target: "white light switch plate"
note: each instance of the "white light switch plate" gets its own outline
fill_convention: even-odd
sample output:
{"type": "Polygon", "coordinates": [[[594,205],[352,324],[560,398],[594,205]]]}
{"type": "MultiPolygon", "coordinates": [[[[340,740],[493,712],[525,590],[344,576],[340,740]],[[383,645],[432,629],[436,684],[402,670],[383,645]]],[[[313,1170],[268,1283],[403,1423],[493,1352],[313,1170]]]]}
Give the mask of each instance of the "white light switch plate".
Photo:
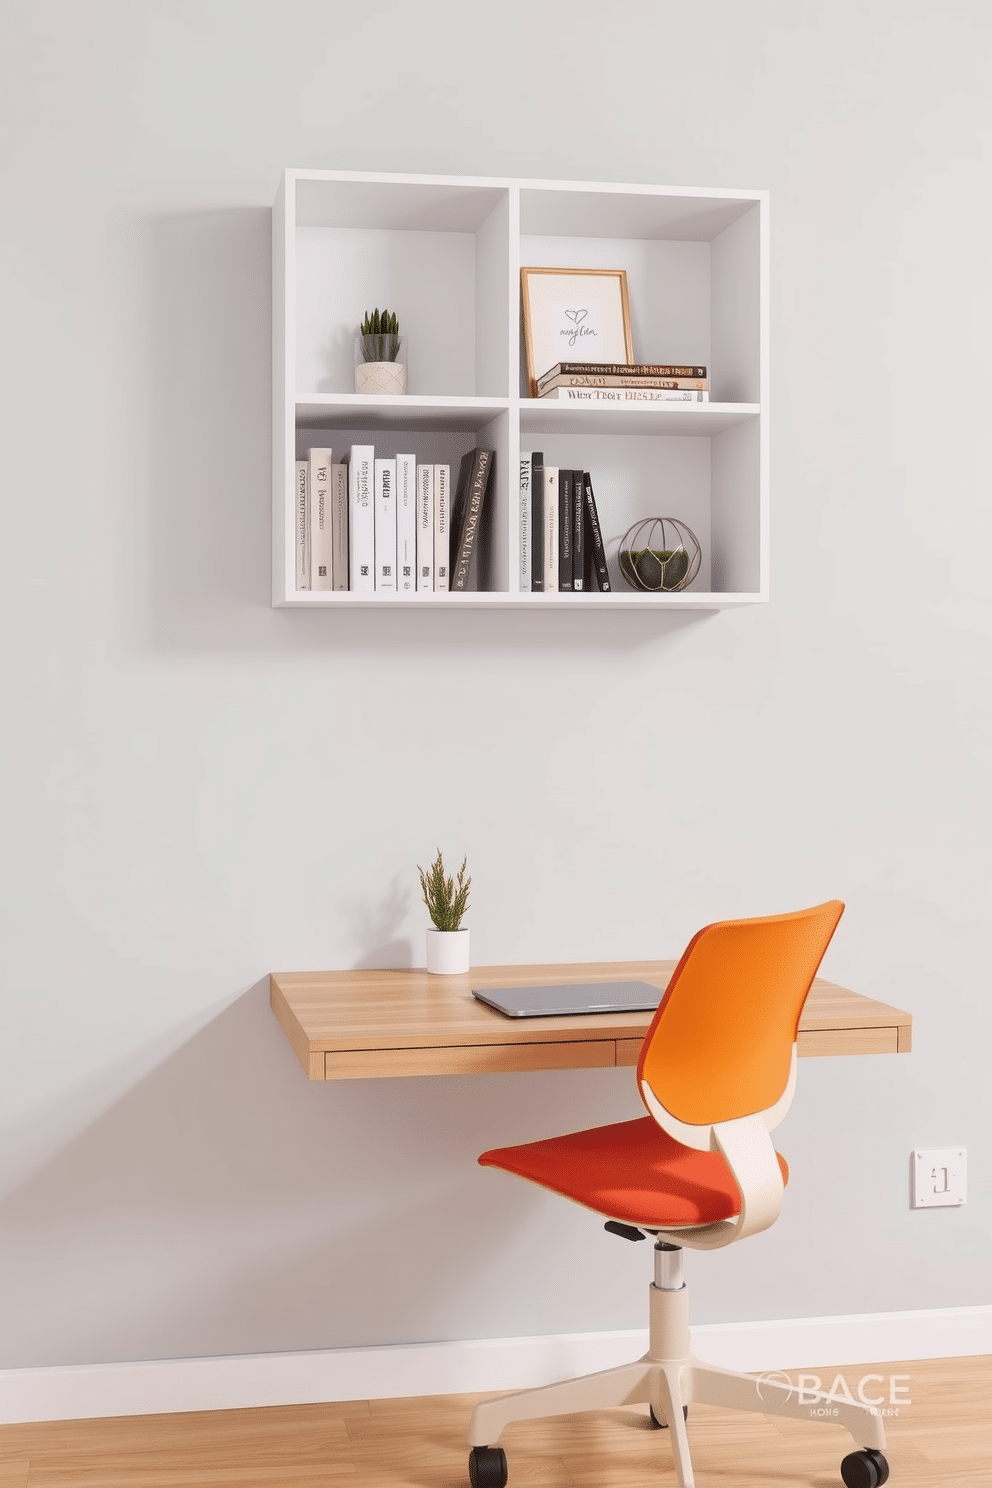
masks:
{"type": "Polygon", "coordinates": [[[912,1208],[946,1206],[957,1207],[965,1203],[967,1187],[966,1148],[915,1150],[913,1154],[913,1189],[912,1208]]]}

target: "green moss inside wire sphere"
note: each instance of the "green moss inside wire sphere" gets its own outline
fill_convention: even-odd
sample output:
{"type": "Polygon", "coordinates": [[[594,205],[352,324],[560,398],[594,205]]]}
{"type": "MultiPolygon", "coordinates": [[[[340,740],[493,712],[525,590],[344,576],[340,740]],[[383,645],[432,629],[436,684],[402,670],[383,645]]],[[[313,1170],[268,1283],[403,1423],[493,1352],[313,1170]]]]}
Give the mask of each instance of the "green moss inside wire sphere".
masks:
{"type": "Polygon", "coordinates": [[[671,517],[643,519],[629,529],[620,542],[617,560],[622,578],[631,588],[644,592],[666,593],[685,589],[697,575],[701,562],[701,547],[694,533],[684,522],[671,517]]]}
{"type": "Polygon", "coordinates": [[[620,551],[619,564],[624,578],[635,587],[651,590],[676,590],[685,579],[689,563],[688,554],[683,550],[661,550],[646,548],[634,551],[620,551]]]}

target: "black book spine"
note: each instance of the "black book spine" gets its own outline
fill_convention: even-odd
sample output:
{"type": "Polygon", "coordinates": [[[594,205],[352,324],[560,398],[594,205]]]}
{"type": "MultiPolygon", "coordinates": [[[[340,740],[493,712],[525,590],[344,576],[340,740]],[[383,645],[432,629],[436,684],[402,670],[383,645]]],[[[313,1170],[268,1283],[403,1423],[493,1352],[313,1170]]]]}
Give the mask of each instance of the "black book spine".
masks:
{"type": "Polygon", "coordinates": [[[590,564],[593,578],[601,592],[609,592],[611,588],[597,508],[590,476],[587,471],[583,477],[587,523],[586,539],[590,554],[590,564]]]}
{"type": "Polygon", "coordinates": [[[531,534],[532,574],[531,589],[535,592],[544,592],[544,457],[543,452],[534,452],[532,456],[531,499],[531,534]]]}
{"type": "Polygon", "coordinates": [[[572,527],[573,471],[563,468],[559,471],[559,592],[569,592],[573,591],[573,550],[572,527]]]}
{"type": "Polygon", "coordinates": [[[572,532],[573,587],[576,591],[585,589],[585,519],[584,515],[585,503],[585,471],[573,471],[572,476],[572,508],[571,512],[572,532]]]}
{"type": "Polygon", "coordinates": [[[476,541],[477,575],[477,586],[480,591],[491,591],[494,587],[493,516],[493,503],[489,496],[493,486],[496,463],[495,451],[491,451],[480,513],[478,533],[476,541]]]}
{"type": "Polygon", "coordinates": [[[485,449],[474,451],[465,487],[463,505],[459,512],[460,529],[457,533],[456,555],[451,567],[451,590],[462,591],[466,589],[471,563],[472,554],[481,526],[485,496],[487,491],[493,452],[485,449]]]}

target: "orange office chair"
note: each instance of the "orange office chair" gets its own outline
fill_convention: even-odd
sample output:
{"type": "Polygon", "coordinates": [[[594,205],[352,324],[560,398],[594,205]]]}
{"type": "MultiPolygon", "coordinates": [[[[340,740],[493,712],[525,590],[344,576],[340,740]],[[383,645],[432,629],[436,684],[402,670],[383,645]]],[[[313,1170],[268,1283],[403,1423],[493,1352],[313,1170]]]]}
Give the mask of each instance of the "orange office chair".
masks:
{"type": "Polygon", "coordinates": [[[840,1472],[847,1488],[879,1488],[888,1478],[882,1417],[871,1407],[820,1392],[804,1391],[801,1402],[789,1384],[723,1370],[698,1361],[690,1354],[687,1295],[682,1273],[682,1247],[708,1251],[748,1237],[772,1225],[780,1211],[788,1169],[768,1135],[786,1114],[795,1088],[798,1021],[811,984],[845,906],[836,900],[798,913],[717,923],[702,929],[689,944],[664,993],[641,1050],[636,1078],[648,1117],[484,1153],[478,1162],[525,1177],[607,1217],[607,1229],[633,1240],[655,1235],[655,1276],[650,1291],[649,1353],[636,1363],[478,1404],[471,1418],[469,1471],[473,1488],[502,1488],[507,1480],[505,1453],[495,1443],[505,1426],[513,1421],[646,1402],[657,1425],[669,1426],[678,1488],[695,1488],[685,1421],[690,1402],[810,1419],[812,1409],[829,1404],[831,1420],[845,1425],[861,1449],[844,1457],[840,1472]]]}

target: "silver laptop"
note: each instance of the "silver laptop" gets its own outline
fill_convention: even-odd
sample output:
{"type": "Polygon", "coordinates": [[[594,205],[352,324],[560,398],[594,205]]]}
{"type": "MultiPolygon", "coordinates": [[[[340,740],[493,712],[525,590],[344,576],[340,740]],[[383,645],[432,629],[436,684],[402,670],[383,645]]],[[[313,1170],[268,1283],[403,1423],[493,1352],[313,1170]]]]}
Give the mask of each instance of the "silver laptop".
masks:
{"type": "Polygon", "coordinates": [[[662,995],[661,989],[641,981],[613,981],[596,983],[548,985],[484,989],[472,989],[474,997],[507,1016],[515,1018],[656,1010],[662,995]]]}

